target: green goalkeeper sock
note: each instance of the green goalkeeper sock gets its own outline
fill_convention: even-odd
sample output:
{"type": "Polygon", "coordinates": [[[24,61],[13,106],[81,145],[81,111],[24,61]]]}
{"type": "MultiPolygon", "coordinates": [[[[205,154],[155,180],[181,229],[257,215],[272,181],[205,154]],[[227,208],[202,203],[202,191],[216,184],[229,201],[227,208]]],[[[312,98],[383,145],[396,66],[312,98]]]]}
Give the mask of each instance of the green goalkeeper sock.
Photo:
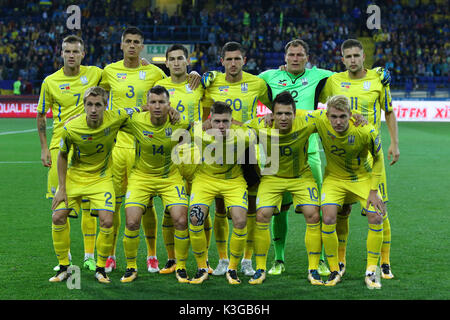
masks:
{"type": "Polygon", "coordinates": [[[282,211],[277,215],[273,215],[272,222],[272,233],[274,246],[275,256],[275,260],[284,261],[285,257],[284,252],[285,254],[285,250],[288,228],[288,211],[282,211]]]}

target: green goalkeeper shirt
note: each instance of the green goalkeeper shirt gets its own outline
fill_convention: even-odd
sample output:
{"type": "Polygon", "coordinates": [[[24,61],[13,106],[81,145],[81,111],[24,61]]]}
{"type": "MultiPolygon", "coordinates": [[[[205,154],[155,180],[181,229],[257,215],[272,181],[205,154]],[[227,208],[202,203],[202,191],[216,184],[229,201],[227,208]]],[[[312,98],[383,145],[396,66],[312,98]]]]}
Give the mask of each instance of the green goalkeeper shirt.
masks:
{"type": "MultiPolygon", "coordinates": [[[[292,95],[296,104],[296,109],[311,110],[316,109],[318,104],[320,92],[329,76],[334,72],[314,67],[310,69],[305,69],[305,73],[296,76],[286,71],[275,69],[265,71],[258,75],[264,80],[271,88],[273,100],[280,92],[289,91],[292,95]]],[[[308,153],[313,153],[318,152],[318,138],[317,134],[312,134],[309,139],[308,153]]]]}

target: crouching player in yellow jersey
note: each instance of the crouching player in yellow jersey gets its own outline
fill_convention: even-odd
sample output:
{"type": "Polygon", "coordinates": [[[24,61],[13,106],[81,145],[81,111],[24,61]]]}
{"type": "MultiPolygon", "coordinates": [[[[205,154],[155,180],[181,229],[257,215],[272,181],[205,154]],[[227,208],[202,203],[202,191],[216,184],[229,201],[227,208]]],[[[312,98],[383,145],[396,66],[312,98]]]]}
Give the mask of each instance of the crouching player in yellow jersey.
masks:
{"type": "Polygon", "coordinates": [[[237,284],[241,283],[237,275],[237,267],[245,249],[247,234],[247,217],[248,201],[247,184],[244,178],[242,170],[238,160],[244,161],[245,149],[256,143],[256,137],[252,129],[245,129],[231,124],[232,120],[232,109],[228,103],[217,101],[211,107],[211,129],[203,132],[201,122],[194,127],[194,141],[202,156],[202,161],[197,170],[193,181],[190,202],[190,234],[192,249],[197,262],[198,271],[191,283],[196,284],[201,283],[208,278],[206,255],[207,244],[204,229],[204,223],[209,213],[209,208],[214,199],[219,196],[223,197],[225,205],[231,216],[233,225],[233,229],[230,241],[230,258],[226,274],[226,278],[230,284],[237,284]]]}
{"type": "Polygon", "coordinates": [[[306,224],[305,244],[308,257],[308,280],[314,285],[324,285],[318,272],[319,261],[322,248],[319,209],[320,201],[318,188],[308,163],[308,139],[315,130],[315,126],[305,110],[297,110],[297,117],[295,102],[292,96],[287,90],[277,95],[273,102],[274,121],[272,127],[265,128],[264,119],[254,119],[247,124],[258,131],[259,141],[265,148],[264,156],[260,162],[263,169],[256,202],[257,206],[255,237],[255,244],[256,274],[249,280],[249,284],[260,284],[266,279],[266,264],[271,240],[271,236],[269,227],[273,213],[280,211],[284,192],[292,193],[296,212],[302,212],[305,218],[306,224]]]}
{"type": "MultiPolygon", "coordinates": [[[[61,69],[50,75],[45,78],[42,84],[39,98],[37,120],[38,130],[41,146],[41,159],[44,166],[49,167],[48,176],[48,187],[46,195],[47,199],[53,199],[55,193],[58,186],[57,163],[59,148],[59,143],[63,129],[64,124],[70,117],[84,112],[83,101],[83,96],[86,89],[90,87],[98,85],[101,78],[102,70],[94,66],[82,66],[81,62],[85,55],[84,44],[83,40],[77,36],[71,35],[63,38],[61,56],[63,57],[64,65],[61,69]],[[53,125],[52,136],[50,147],[47,146],[46,127],[46,115],[49,109],[52,109],[53,117],[53,125]]],[[[82,206],[81,227],[83,235],[85,254],[83,267],[95,272],[95,260],[94,255],[97,227],[97,220],[89,214],[89,201],[83,201],[82,206]]],[[[67,227],[70,228],[70,222],[67,222],[67,227]]],[[[57,271],[59,265],[53,269],[57,271]]]]}
{"type": "MultiPolygon", "coordinates": [[[[209,114],[204,111],[204,105],[203,101],[204,91],[203,87],[199,86],[194,89],[190,87],[187,69],[190,62],[187,48],[180,44],[174,44],[169,47],[166,52],[166,65],[170,72],[170,77],[157,81],[155,85],[161,85],[167,89],[170,95],[170,105],[180,113],[180,115],[191,122],[196,122],[206,120],[209,114]]],[[[169,212],[165,211],[162,223],[162,233],[168,257],[168,259],[163,269],[159,273],[166,274],[176,271],[176,265],[174,245],[174,231],[173,222],[169,212]]],[[[179,163],[178,167],[183,178],[186,184],[186,192],[189,196],[191,188],[195,170],[197,166],[190,159],[179,163]]],[[[211,237],[212,225],[209,214],[205,224],[205,231],[207,239],[207,246],[209,247],[211,237]]],[[[193,156],[193,152],[189,152],[191,144],[179,144],[180,152],[186,151],[193,156]]],[[[208,270],[212,273],[212,268],[208,270]]]]}
{"type": "Polygon", "coordinates": [[[341,279],[338,257],[338,238],[336,232],[336,223],[338,210],[346,203],[359,202],[368,219],[367,254],[367,261],[365,282],[369,289],[381,289],[381,284],[375,273],[378,264],[383,238],[383,216],[385,212],[385,205],[378,192],[378,187],[382,173],[383,163],[383,156],[381,152],[381,143],[379,134],[371,124],[363,127],[356,127],[351,119],[352,113],[350,107],[350,100],[341,94],[330,98],[327,102],[327,111],[314,111],[313,113],[318,133],[321,138],[327,162],[321,196],[322,222],[322,239],[330,268],[331,273],[324,285],[333,287],[341,279]],[[369,153],[373,158],[373,167],[370,166],[369,153]]]}
{"type": "Polygon", "coordinates": [[[105,111],[107,103],[108,96],[105,90],[99,87],[92,87],[85,91],[83,99],[86,114],[67,122],[62,133],[57,164],[58,170],[58,189],[53,199],[52,208],[52,234],[54,249],[60,265],[59,270],[55,276],[49,279],[50,282],[59,282],[67,279],[69,275],[67,270],[69,265],[70,231],[67,224],[67,218],[73,211],[78,212],[83,198],[89,200],[91,213],[99,217],[100,230],[96,243],[97,252],[96,277],[100,283],[109,283],[110,281],[105,272],[106,260],[113,246],[113,219],[115,204],[115,196],[110,165],[110,157],[117,133],[137,109],[125,109],[114,111],[105,111]],[[74,151],[71,159],[68,162],[68,152],[73,147],[74,151]]]}
{"type": "MultiPolygon", "coordinates": [[[[374,70],[368,70],[364,68],[364,64],[365,56],[362,44],[357,39],[349,39],[344,41],[341,47],[342,61],[346,67],[347,71],[334,74],[328,78],[325,85],[320,94],[320,101],[326,102],[327,98],[334,95],[345,95],[350,99],[352,114],[362,114],[380,133],[381,121],[381,113],[384,112],[387,126],[390,136],[391,143],[388,150],[388,160],[392,156],[391,166],[398,161],[400,153],[399,149],[397,120],[393,111],[392,102],[389,85],[383,85],[379,78],[379,74],[374,70]]],[[[351,204],[345,204],[341,212],[339,212],[337,222],[337,233],[339,241],[339,262],[342,275],[345,271],[346,263],[346,249],[349,231],[349,215],[351,211],[351,204]]],[[[383,279],[391,279],[394,277],[391,270],[390,258],[391,236],[391,227],[387,212],[383,219],[383,242],[380,259],[381,269],[381,275],[383,279]]],[[[388,195],[386,174],[383,161],[382,179],[380,181],[379,190],[384,202],[388,203],[388,195]]]]}
{"type": "Polygon", "coordinates": [[[190,126],[187,121],[180,121],[177,125],[172,125],[168,116],[170,104],[168,91],[163,86],[155,86],[149,90],[147,98],[147,108],[150,112],[142,113],[129,121],[123,129],[132,134],[136,139],[136,153],[135,162],[129,178],[125,200],[126,224],[123,243],[127,264],[127,269],[120,282],[131,282],[137,278],[137,264],[136,260],[138,253],[140,225],[142,216],[151,198],[157,195],[161,197],[165,209],[169,211],[175,228],[174,240],[175,254],[177,264],[176,277],[180,283],[189,283],[186,270],[186,263],[189,247],[189,236],[187,220],[188,201],[183,180],[177,168],[172,161],[172,149],[178,141],[172,140],[172,135],[179,129],[189,130],[190,126]]]}

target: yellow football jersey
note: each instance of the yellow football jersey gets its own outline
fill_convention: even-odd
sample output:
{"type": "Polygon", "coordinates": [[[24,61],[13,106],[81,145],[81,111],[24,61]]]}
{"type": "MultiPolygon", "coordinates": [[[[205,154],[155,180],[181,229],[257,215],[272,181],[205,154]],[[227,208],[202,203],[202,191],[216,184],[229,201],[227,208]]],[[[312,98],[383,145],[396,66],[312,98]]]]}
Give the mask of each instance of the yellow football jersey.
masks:
{"type": "Polygon", "coordinates": [[[68,154],[72,145],[74,151],[69,161],[69,167],[68,171],[78,176],[89,177],[106,177],[111,176],[110,163],[109,159],[114,145],[116,136],[119,130],[129,119],[133,117],[134,112],[139,112],[140,108],[125,108],[127,109],[108,110],[104,112],[103,121],[101,125],[95,129],[90,128],[87,124],[86,119],[86,115],[82,115],[67,122],[62,133],[60,144],[60,150],[68,154]]]}
{"type": "Polygon", "coordinates": [[[243,174],[241,165],[245,160],[245,149],[256,143],[256,135],[252,129],[244,128],[236,125],[232,125],[226,138],[216,141],[216,137],[202,130],[202,123],[196,123],[193,131],[194,135],[194,141],[196,150],[193,152],[199,152],[201,163],[198,168],[198,172],[219,179],[233,179],[243,174]]]}
{"type": "Polygon", "coordinates": [[[64,75],[64,69],[62,68],[54,73],[46,77],[42,83],[38,105],[37,109],[39,113],[44,114],[48,112],[49,108],[52,110],[53,118],[53,133],[49,149],[57,148],[60,140],[64,124],[70,117],[84,112],[83,96],[86,89],[93,86],[97,86],[101,79],[102,71],[100,68],[93,66],[80,66],[80,73],[73,77],[64,75]]]}
{"type": "Polygon", "coordinates": [[[224,73],[218,73],[213,83],[205,90],[205,106],[210,107],[214,101],[222,101],[230,104],[233,111],[232,115],[234,119],[243,123],[257,117],[257,110],[258,100],[268,107],[271,107],[271,99],[270,99],[268,86],[264,80],[247,72],[243,72],[242,80],[235,83],[231,83],[225,80],[226,74],[224,73]]]}
{"type": "Polygon", "coordinates": [[[182,116],[191,122],[202,121],[203,113],[203,105],[202,100],[204,93],[204,88],[200,85],[194,90],[191,89],[187,81],[180,83],[173,83],[171,77],[158,81],[155,85],[160,85],[164,87],[169,91],[171,107],[179,111],[182,116]]]}
{"type": "MultiPolygon", "coordinates": [[[[104,69],[100,85],[110,92],[109,99],[108,110],[113,110],[116,108],[135,107],[139,107],[147,103],[147,91],[154,86],[157,81],[166,77],[165,73],[159,68],[151,64],[145,66],[141,65],[137,68],[128,68],[124,66],[124,60],[119,61],[108,65],[104,69]]],[[[134,137],[124,132],[119,132],[116,146],[126,148],[134,148],[134,137]]]]}
{"type": "Polygon", "coordinates": [[[371,178],[374,189],[378,189],[378,184],[381,176],[382,168],[382,161],[375,161],[372,168],[368,157],[370,153],[376,159],[382,158],[380,135],[374,127],[370,124],[356,127],[353,123],[353,119],[350,119],[349,126],[345,133],[337,133],[332,127],[326,115],[326,111],[321,110],[311,112],[312,117],[310,121],[314,121],[316,125],[316,129],[320,136],[326,158],[327,163],[324,176],[330,175],[342,180],[355,181],[362,181],[371,178]]]}
{"type": "Polygon", "coordinates": [[[312,119],[311,114],[304,110],[297,109],[296,116],[293,120],[292,128],[290,132],[286,134],[281,134],[273,125],[269,128],[265,127],[263,118],[257,118],[246,124],[257,131],[260,144],[265,146],[259,150],[265,150],[265,156],[259,157],[260,167],[266,167],[270,166],[275,169],[274,165],[278,167],[277,171],[273,173],[276,176],[286,178],[294,178],[303,175],[305,171],[309,169],[309,165],[307,161],[308,147],[309,138],[312,133],[316,131],[315,123],[312,119]],[[278,165],[273,162],[278,160],[278,165]],[[274,152],[278,153],[275,156],[274,152]],[[270,163],[265,162],[270,161],[270,163]]]}
{"type": "Polygon", "coordinates": [[[319,98],[321,102],[325,103],[328,97],[336,95],[345,95],[350,99],[352,112],[362,114],[370,124],[372,124],[378,131],[381,125],[381,111],[388,112],[393,111],[392,100],[389,86],[383,86],[377,73],[373,70],[367,70],[366,76],[361,79],[350,79],[347,71],[333,74],[328,78],[319,98]]]}
{"type": "Polygon", "coordinates": [[[150,116],[150,112],[143,112],[132,117],[122,129],[127,132],[132,134],[136,139],[136,151],[135,162],[132,170],[138,170],[148,174],[163,177],[167,177],[177,169],[172,160],[172,149],[177,145],[179,140],[171,137],[178,135],[177,130],[190,130],[190,124],[183,120],[172,126],[168,118],[164,125],[160,126],[156,126],[151,123],[150,116]]]}

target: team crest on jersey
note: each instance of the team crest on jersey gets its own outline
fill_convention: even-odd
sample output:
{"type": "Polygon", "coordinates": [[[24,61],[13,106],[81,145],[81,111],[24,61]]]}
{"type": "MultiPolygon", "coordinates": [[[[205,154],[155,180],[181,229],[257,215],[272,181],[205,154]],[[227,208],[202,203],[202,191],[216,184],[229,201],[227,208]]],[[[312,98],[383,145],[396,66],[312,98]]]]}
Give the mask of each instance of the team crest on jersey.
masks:
{"type": "Polygon", "coordinates": [[[70,84],[68,83],[64,84],[59,85],[59,87],[61,90],[62,91],[70,90],[70,84]]]}
{"type": "Polygon", "coordinates": [[[80,79],[81,83],[84,85],[88,84],[88,80],[86,76],[81,76],[80,79]]]}
{"type": "Polygon", "coordinates": [[[301,79],[302,83],[303,86],[307,86],[308,84],[308,79],[307,78],[303,78],[301,79]]]}
{"type": "Polygon", "coordinates": [[[191,94],[189,93],[193,93],[192,89],[190,88],[189,84],[187,84],[185,85],[186,91],[186,93],[191,94]]]}
{"type": "Polygon", "coordinates": [[[286,79],[282,79],[284,80],[279,80],[278,85],[283,86],[287,86],[286,80],[287,81],[286,79]]]}
{"type": "Polygon", "coordinates": [[[86,134],[88,135],[82,135],[81,137],[83,141],[92,141],[93,139],[91,134],[86,134]]]}
{"type": "Polygon", "coordinates": [[[141,80],[145,80],[146,76],[146,72],[144,71],[139,71],[139,79],[141,80]]]}
{"type": "Polygon", "coordinates": [[[172,128],[166,128],[165,131],[166,137],[170,137],[172,134],[172,128]]]}
{"type": "Polygon", "coordinates": [[[117,76],[117,80],[121,81],[122,80],[126,80],[127,76],[127,73],[117,73],[116,76],[117,76]]]}
{"type": "Polygon", "coordinates": [[[369,91],[371,84],[371,82],[369,81],[365,81],[363,84],[363,88],[365,91],[369,91]]]}
{"type": "Polygon", "coordinates": [[[169,89],[168,90],[168,91],[170,95],[174,95],[175,93],[175,89],[173,88],[169,89]]]}
{"type": "Polygon", "coordinates": [[[107,136],[110,134],[110,127],[106,128],[104,130],[104,135],[107,136]]]}
{"type": "Polygon", "coordinates": [[[348,138],[348,144],[350,145],[354,145],[355,141],[355,136],[353,135],[349,135],[348,138]]]}
{"type": "Polygon", "coordinates": [[[247,93],[248,91],[248,83],[242,83],[241,86],[241,93],[247,93]]]}
{"type": "Polygon", "coordinates": [[[220,94],[224,94],[228,93],[229,89],[229,86],[220,86],[219,89],[220,94]]]}
{"type": "Polygon", "coordinates": [[[149,131],[145,131],[144,129],[143,134],[143,135],[149,138],[153,138],[153,132],[149,131]]]}
{"type": "Polygon", "coordinates": [[[342,89],[346,89],[346,90],[350,89],[351,83],[347,82],[341,82],[341,87],[342,89]]]}

